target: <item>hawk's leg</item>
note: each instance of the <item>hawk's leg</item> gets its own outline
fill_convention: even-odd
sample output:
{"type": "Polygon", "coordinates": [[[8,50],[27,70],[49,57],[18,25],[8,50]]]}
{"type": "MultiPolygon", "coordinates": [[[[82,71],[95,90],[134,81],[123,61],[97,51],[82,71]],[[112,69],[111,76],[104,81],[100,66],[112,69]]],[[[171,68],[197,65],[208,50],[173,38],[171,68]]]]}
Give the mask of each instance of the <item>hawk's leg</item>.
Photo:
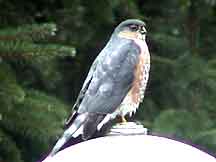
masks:
{"type": "Polygon", "coordinates": [[[121,116],[121,123],[123,123],[123,124],[127,122],[127,121],[124,116],[121,116]]]}

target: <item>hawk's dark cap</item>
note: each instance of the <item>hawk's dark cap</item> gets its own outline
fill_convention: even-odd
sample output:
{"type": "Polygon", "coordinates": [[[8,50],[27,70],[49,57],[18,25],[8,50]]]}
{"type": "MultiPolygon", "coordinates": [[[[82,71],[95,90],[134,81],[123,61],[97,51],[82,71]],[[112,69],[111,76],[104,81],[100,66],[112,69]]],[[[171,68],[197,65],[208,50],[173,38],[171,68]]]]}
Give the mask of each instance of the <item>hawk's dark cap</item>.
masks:
{"type": "Polygon", "coordinates": [[[119,24],[115,29],[116,33],[117,32],[121,31],[121,29],[127,26],[135,24],[134,25],[142,26],[146,26],[145,22],[141,21],[143,20],[135,19],[128,19],[124,21],[119,24]]]}

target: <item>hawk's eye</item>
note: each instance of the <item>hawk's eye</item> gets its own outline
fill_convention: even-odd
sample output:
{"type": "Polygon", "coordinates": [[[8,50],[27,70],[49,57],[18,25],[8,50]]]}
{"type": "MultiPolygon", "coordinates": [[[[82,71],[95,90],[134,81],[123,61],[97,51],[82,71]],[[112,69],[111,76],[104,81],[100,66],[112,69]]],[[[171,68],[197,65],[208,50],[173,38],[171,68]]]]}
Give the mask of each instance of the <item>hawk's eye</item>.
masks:
{"type": "Polygon", "coordinates": [[[133,24],[128,27],[133,31],[137,31],[139,29],[138,25],[135,25],[133,24]]]}

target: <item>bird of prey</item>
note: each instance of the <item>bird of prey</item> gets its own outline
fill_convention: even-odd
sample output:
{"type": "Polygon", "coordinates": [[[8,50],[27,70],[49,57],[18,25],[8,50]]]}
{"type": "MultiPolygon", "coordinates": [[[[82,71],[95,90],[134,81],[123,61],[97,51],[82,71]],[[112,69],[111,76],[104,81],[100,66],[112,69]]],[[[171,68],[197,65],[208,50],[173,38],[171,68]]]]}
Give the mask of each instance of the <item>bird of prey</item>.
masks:
{"type": "Polygon", "coordinates": [[[102,128],[104,124],[120,115],[124,121],[124,115],[130,115],[135,112],[143,98],[149,76],[150,64],[150,56],[148,47],[145,41],[146,33],[145,24],[143,21],[135,19],[128,19],[119,24],[115,29],[110,39],[107,44],[97,57],[93,63],[76,101],[74,105],[72,114],[68,120],[69,126],[57,142],[50,154],[52,157],[70,138],[82,135],[83,140],[91,138],[94,133],[102,128]]]}

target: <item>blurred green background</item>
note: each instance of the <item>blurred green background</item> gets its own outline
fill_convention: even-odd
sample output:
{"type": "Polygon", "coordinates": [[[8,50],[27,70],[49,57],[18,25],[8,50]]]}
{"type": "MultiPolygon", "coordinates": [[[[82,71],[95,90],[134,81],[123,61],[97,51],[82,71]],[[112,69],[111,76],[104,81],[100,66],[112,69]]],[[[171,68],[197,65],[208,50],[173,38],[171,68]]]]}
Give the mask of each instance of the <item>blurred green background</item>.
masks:
{"type": "Polygon", "coordinates": [[[147,40],[151,55],[151,67],[150,78],[145,98],[134,119],[141,122],[154,134],[167,136],[189,142],[215,155],[216,153],[216,49],[216,0],[91,0],[4,0],[0,0],[0,162],[34,162],[48,152],[63,130],[64,120],[68,115],[85,78],[92,62],[106,43],[116,25],[128,18],[137,18],[146,21],[148,33],[147,40]]]}

